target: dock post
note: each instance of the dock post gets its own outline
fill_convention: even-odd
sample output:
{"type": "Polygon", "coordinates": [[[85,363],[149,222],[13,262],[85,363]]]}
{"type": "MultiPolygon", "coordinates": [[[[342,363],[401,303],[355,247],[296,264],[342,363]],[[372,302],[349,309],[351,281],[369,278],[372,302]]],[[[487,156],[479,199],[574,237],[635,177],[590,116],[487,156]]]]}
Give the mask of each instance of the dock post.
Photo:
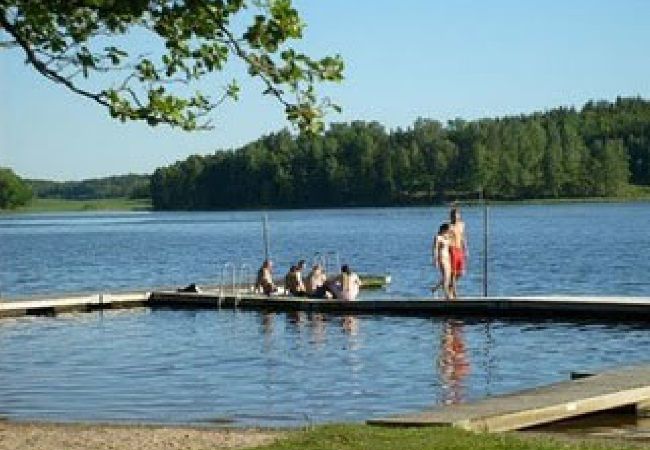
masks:
{"type": "Polygon", "coordinates": [[[482,291],[483,297],[487,299],[488,293],[488,241],[489,231],[488,208],[487,201],[486,201],[483,188],[480,188],[480,199],[483,205],[483,272],[482,283],[483,281],[482,291]]]}
{"type": "Polygon", "coordinates": [[[270,240],[268,222],[268,215],[264,214],[262,218],[262,230],[264,246],[264,256],[265,260],[269,260],[270,256],[270,240]]]}

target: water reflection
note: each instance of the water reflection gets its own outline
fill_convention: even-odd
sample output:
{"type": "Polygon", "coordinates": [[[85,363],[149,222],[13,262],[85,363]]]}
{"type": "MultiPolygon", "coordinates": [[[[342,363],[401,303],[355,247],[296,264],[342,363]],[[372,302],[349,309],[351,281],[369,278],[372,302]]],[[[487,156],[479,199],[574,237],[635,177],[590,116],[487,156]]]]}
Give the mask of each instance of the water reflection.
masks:
{"type": "Polygon", "coordinates": [[[359,335],[359,319],[356,317],[351,315],[347,315],[343,317],[341,323],[342,327],[346,334],[352,337],[359,335]]]}
{"type": "Polygon", "coordinates": [[[193,422],[228,417],[243,425],[304,425],[306,416],[316,422],[356,421],[473,400],[566,379],[570,370],[627,364],[649,359],[650,337],[646,328],[618,325],[543,323],[520,321],[465,321],[410,317],[238,311],[225,310],[197,311],[144,309],[40,318],[7,319],[0,324],[0,408],[10,419],[83,420],[95,421],[132,420],[143,422],[193,422]]]}
{"type": "Polygon", "coordinates": [[[438,364],[441,383],[441,389],[440,393],[441,397],[440,403],[445,404],[456,404],[464,401],[464,381],[470,372],[470,365],[464,340],[463,333],[463,322],[455,320],[446,320],[443,325],[438,364]]]}
{"type": "Polygon", "coordinates": [[[274,325],[275,313],[269,312],[265,312],[261,314],[262,324],[262,330],[265,335],[272,335],[274,330],[274,325]]]}
{"type": "Polygon", "coordinates": [[[292,311],[286,313],[287,317],[287,324],[294,329],[300,333],[305,326],[307,321],[307,317],[305,311],[292,311]]]}
{"type": "Polygon", "coordinates": [[[313,313],[309,316],[312,332],[313,342],[318,349],[322,349],[326,341],[326,336],[327,332],[326,321],[327,320],[325,314],[319,313],[313,313]]]}
{"type": "Polygon", "coordinates": [[[272,347],[273,342],[274,326],[276,313],[270,312],[264,312],[260,314],[261,322],[261,328],[263,336],[264,352],[268,354],[272,347]]]}

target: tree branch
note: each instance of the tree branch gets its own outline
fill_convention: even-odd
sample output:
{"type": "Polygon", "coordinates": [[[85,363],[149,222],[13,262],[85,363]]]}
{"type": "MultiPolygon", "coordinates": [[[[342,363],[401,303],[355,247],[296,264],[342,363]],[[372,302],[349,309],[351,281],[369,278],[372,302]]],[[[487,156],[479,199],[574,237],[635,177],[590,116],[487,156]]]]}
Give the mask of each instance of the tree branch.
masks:
{"type": "Polygon", "coordinates": [[[102,93],[94,93],[80,88],[69,80],[48,67],[46,63],[39,59],[36,53],[13,25],[9,23],[4,15],[0,13],[0,25],[14,38],[17,45],[21,47],[25,53],[28,62],[40,73],[47,78],[55,82],[63,85],[73,92],[80,95],[93,100],[102,105],[108,107],[110,106],[109,102],[105,99],[102,93]]]}
{"type": "Polygon", "coordinates": [[[248,54],[240,44],[238,39],[236,39],[230,31],[221,23],[218,24],[219,29],[227,38],[227,44],[235,54],[252,66],[257,67],[259,71],[257,75],[263,81],[267,88],[265,92],[272,93],[286,108],[294,106],[283,97],[283,92],[277,88],[269,78],[265,74],[257,62],[252,60],[248,54]]]}

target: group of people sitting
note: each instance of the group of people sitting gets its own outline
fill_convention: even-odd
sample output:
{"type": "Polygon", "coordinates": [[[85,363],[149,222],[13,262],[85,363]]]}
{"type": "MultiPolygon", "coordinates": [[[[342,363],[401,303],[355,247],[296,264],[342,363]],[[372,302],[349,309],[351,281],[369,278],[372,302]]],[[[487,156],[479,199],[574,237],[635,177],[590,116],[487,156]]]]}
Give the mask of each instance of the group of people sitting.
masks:
{"type": "MultiPolygon", "coordinates": [[[[355,300],[359,293],[361,282],[358,275],[352,271],[347,264],[342,265],[340,274],[332,277],[328,277],[322,265],[316,263],[303,281],[302,273],[305,267],[305,260],[300,260],[297,264],[291,266],[284,280],[284,293],[288,295],[323,299],[332,298],[343,300],[355,300]]],[[[257,291],[268,296],[282,292],[275,284],[273,278],[273,263],[267,259],[263,263],[258,272],[255,287],[257,291]]]]}

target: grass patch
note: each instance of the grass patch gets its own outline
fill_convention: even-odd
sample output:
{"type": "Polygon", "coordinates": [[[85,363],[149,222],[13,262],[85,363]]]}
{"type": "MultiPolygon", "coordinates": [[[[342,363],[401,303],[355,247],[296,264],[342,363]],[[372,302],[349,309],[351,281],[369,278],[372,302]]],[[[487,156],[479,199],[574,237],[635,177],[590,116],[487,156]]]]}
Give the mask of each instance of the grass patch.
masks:
{"type": "Polygon", "coordinates": [[[646,199],[650,199],[650,186],[640,185],[628,185],[625,190],[625,196],[628,198],[646,199]]]}
{"type": "Polygon", "coordinates": [[[119,198],[101,199],[79,200],[56,199],[46,198],[36,198],[27,205],[17,209],[13,212],[25,212],[29,213],[38,212],[71,212],[94,211],[145,211],[151,209],[151,201],[148,199],[135,199],[119,198]]]}
{"type": "Polygon", "coordinates": [[[286,438],[282,438],[275,443],[257,448],[267,450],[386,450],[390,449],[409,450],[464,450],[468,449],[481,450],[555,450],[559,449],[570,450],[619,450],[627,448],[618,442],[570,441],[559,440],[537,435],[529,437],[512,434],[492,434],[472,433],[456,429],[443,427],[405,428],[391,428],[361,425],[326,425],[317,427],[310,431],[289,433],[286,438]]]}
{"type": "MultiPolygon", "coordinates": [[[[488,204],[501,205],[532,205],[589,203],[615,203],[638,202],[646,202],[650,201],[650,186],[629,184],[622,187],[618,195],[614,196],[600,197],[582,197],[534,198],[512,199],[497,199],[487,198],[488,204]]],[[[476,198],[460,199],[457,203],[473,205],[483,203],[476,198]]],[[[448,204],[449,202],[443,203],[448,204]]]]}

